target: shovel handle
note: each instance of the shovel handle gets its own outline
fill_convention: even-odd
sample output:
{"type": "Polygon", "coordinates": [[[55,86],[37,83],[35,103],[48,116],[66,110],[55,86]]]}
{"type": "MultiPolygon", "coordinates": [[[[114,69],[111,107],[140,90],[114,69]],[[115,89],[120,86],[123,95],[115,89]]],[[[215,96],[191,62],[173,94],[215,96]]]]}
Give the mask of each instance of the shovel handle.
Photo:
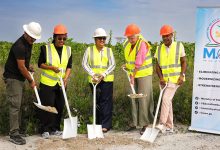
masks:
{"type": "Polygon", "coordinates": [[[99,83],[93,83],[92,81],[93,89],[93,125],[96,125],[96,88],[98,84],[99,83]]]}
{"type": "Polygon", "coordinates": [[[64,73],[63,69],[60,69],[61,73],[61,76],[58,76],[60,80],[61,86],[62,89],[65,102],[65,103],[67,110],[71,123],[72,127],[73,126],[73,122],[70,110],[69,105],[67,98],[67,97],[64,84],[62,77],[62,76],[64,73]]]}
{"type": "Polygon", "coordinates": [[[157,106],[156,111],[154,118],[153,124],[153,128],[155,128],[157,118],[160,105],[163,93],[167,86],[167,82],[166,84],[162,89],[160,85],[160,93],[157,106]]]}
{"type": "MultiPolygon", "coordinates": [[[[34,91],[39,105],[41,105],[41,103],[40,98],[38,93],[37,88],[38,87],[34,86],[34,91]]],[[[34,77],[33,76],[34,72],[30,73],[32,72],[29,72],[30,75],[33,81],[34,81],[34,77]]]]}
{"type": "Polygon", "coordinates": [[[129,82],[130,84],[131,89],[133,94],[136,94],[134,87],[133,83],[132,85],[130,79],[128,72],[125,67],[121,68],[124,70],[122,71],[125,71],[129,82]]]}

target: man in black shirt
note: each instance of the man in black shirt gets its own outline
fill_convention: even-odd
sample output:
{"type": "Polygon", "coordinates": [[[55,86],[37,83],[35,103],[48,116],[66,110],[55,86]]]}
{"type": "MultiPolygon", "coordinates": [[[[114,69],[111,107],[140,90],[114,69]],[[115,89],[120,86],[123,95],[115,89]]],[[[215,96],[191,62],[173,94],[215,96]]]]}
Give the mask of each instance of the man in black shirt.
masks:
{"type": "Polygon", "coordinates": [[[10,141],[16,144],[21,145],[25,144],[26,143],[25,139],[21,137],[20,131],[21,125],[21,106],[24,83],[25,79],[27,79],[29,83],[31,88],[33,88],[37,85],[35,83],[30,76],[28,71],[33,71],[33,68],[29,66],[31,57],[32,47],[33,44],[36,40],[41,38],[41,27],[39,23],[33,22],[31,22],[28,24],[23,25],[24,33],[12,46],[9,53],[8,58],[5,65],[5,70],[3,74],[4,80],[6,84],[6,95],[7,99],[9,102],[9,111],[10,131],[9,133],[10,137],[10,141]]]}

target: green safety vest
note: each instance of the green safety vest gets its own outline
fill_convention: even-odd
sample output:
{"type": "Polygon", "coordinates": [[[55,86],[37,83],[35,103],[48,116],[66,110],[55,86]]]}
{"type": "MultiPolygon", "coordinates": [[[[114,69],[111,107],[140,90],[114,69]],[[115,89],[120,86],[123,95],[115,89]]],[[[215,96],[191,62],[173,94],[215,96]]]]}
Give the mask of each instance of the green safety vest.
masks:
{"type": "Polygon", "coordinates": [[[148,52],[145,57],[144,63],[141,66],[136,73],[135,78],[143,77],[145,76],[152,75],[153,71],[152,56],[151,57],[150,45],[143,37],[142,35],[139,35],[139,38],[135,45],[135,46],[131,52],[130,54],[131,45],[127,38],[123,45],[124,47],[124,54],[126,63],[126,67],[128,70],[129,74],[133,75],[133,74],[135,67],[135,63],[136,57],[140,49],[141,43],[141,42],[145,42],[146,43],[148,48],[148,52]]]}
{"type": "MultiPolygon", "coordinates": [[[[95,45],[90,47],[89,46],[88,59],[89,65],[95,74],[101,74],[105,72],[112,63],[110,60],[111,60],[111,56],[113,56],[113,52],[112,52],[111,48],[105,47],[103,49],[102,58],[100,54],[100,53],[97,49],[95,45]]],[[[112,71],[111,73],[106,76],[103,80],[106,82],[112,82],[114,79],[114,72],[112,71]]],[[[88,76],[89,81],[91,84],[92,80],[92,77],[90,76],[88,76]]]]}
{"type": "MultiPolygon", "coordinates": [[[[170,47],[169,54],[167,54],[166,48],[167,47],[163,44],[158,47],[157,48],[156,53],[159,65],[162,71],[163,77],[166,82],[171,81],[173,83],[177,83],[179,77],[181,72],[180,54],[181,52],[180,46],[183,46],[182,43],[178,42],[172,42],[171,46],[170,47]]],[[[185,82],[185,77],[184,80],[185,82]]]]}
{"type": "MultiPolygon", "coordinates": [[[[71,48],[69,46],[65,46],[64,44],[62,51],[62,56],[61,61],[56,49],[54,46],[54,44],[49,44],[47,45],[46,46],[46,62],[45,64],[50,66],[54,66],[64,70],[64,73],[65,71],[67,66],[69,58],[70,58],[71,54],[71,48]]],[[[56,73],[54,71],[47,69],[42,69],[42,71],[40,81],[42,83],[49,86],[55,86],[58,82],[60,86],[61,85],[59,80],[59,76],[61,76],[61,73],[62,72],[56,73]]],[[[63,78],[65,75],[65,73],[62,76],[63,78]]]]}

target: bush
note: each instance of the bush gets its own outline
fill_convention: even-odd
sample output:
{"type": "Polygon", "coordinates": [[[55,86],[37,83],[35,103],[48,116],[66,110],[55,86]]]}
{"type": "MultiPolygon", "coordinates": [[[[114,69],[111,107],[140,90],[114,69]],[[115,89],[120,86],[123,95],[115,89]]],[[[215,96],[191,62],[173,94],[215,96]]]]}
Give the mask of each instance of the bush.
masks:
{"type": "MultiPolygon", "coordinates": [[[[81,65],[83,55],[86,48],[92,44],[78,43],[74,42],[72,38],[67,40],[67,45],[71,46],[72,50],[73,58],[73,64],[71,78],[68,84],[67,93],[71,109],[73,115],[77,115],[79,119],[80,124],[79,133],[86,133],[86,125],[91,123],[92,113],[92,92],[88,85],[87,76],[81,65]]],[[[131,118],[131,110],[130,101],[128,97],[126,96],[126,92],[129,87],[127,79],[125,73],[121,70],[121,66],[124,62],[124,56],[122,44],[118,43],[112,47],[113,51],[116,61],[116,68],[114,72],[115,73],[114,90],[113,97],[114,101],[113,110],[113,128],[116,129],[121,130],[127,127],[130,122],[131,118]]],[[[173,101],[174,113],[175,122],[176,121],[183,123],[189,124],[191,117],[192,86],[193,80],[193,71],[194,49],[194,43],[183,43],[186,51],[188,68],[187,67],[186,81],[182,87],[178,89],[173,101]]],[[[25,111],[24,121],[23,125],[27,127],[29,134],[37,132],[37,128],[36,109],[32,102],[36,99],[33,91],[29,88],[27,82],[26,89],[24,94],[24,98],[26,102],[22,105],[25,111]]],[[[9,129],[8,103],[5,97],[5,86],[1,78],[0,80],[0,133],[7,133],[9,129]]],[[[37,63],[39,55],[41,45],[46,43],[38,43],[33,45],[33,53],[31,63],[35,64],[36,73],[35,74],[35,79],[39,84],[40,69],[37,68],[37,63]]],[[[1,55],[0,56],[0,63],[2,67],[0,67],[0,73],[3,73],[3,65],[7,59],[8,53],[12,44],[8,42],[0,42],[1,55]]],[[[154,94],[155,108],[159,97],[158,78],[154,71],[153,78],[153,88],[154,94]]],[[[153,56],[156,49],[157,43],[152,45],[152,54],[153,56]]],[[[68,117],[66,109],[64,113],[64,118],[68,117]]]]}

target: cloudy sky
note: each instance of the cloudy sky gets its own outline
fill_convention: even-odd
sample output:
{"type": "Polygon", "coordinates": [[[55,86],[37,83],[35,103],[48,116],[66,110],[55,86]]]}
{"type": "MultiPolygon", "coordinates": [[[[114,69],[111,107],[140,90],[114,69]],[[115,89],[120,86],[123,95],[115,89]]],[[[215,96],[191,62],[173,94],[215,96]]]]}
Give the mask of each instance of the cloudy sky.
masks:
{"type": "Polygon", "coordinates": [[[113,33],[113,37],[123,36],[125,28],[129,23],[136,23],[141,29],[141,31],[145,38],[153,42],[160,41],[159,31],[161,26],[164,24],[171,24],[177,32],[177,39],[183,41],[194,42],[195,34],[195,24],[196,8],[201,6],[206,7],[220,7],[220,0],[15,0],[3,0],[0,5],[0,41],[15,41],[23,32],[22,26],[32,21],[39,22],[42,27],[42,39],[37,42],[45,42],[48,38],[52,37],[53,29],[56,24],[63,23],[68,29],[68,36],[74,39],[74,41],[88,43],[93,42],[92,36],[95,29],[99,27],[104,28],[108,33],[111,29],[113,33]]]}

